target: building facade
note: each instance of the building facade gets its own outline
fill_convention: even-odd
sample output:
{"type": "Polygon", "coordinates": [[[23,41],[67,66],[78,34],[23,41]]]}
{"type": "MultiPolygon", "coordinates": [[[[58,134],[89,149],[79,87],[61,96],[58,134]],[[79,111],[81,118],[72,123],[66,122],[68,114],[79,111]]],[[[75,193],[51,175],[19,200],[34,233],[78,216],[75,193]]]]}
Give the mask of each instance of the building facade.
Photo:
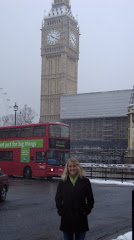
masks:
{"type": "Polygon", "coordinates": [[[74,155],[81,161],[87,162],[112,163],[124,163],[124,156],[128,146],[128,107],[131,96],[132,90],[129,90],[122,90],[103,92],[96,92],[80,94],[70,95],[65,95],[61,97],[61,120],[66,123],[70,124],[71,146],[72,155],[74,155]]]}
{"type": "Polygon", "coordinates": [[[42,34],[41,41],[41,54],[42,60],[41,83],[41,88],[40,111],[40,122],[55,121],[60,121],[60,99],[61,95],[66,94],[73,94],[77,93],[77,84],[78,70],[79,48],[79,32],[78,23],[75,19],[72,14],[70,5],[69,0],[54,0],[52,7],[48,15],[44,17],[41,30],[42,34]]]}

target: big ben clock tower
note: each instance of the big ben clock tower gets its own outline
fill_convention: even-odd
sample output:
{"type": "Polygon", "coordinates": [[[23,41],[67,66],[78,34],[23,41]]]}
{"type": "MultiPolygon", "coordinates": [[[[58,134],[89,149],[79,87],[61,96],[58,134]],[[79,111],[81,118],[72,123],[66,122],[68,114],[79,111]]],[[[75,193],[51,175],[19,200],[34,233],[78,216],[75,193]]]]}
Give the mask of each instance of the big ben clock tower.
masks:
{"type": "Polygon", "coordinates": [[[51,121],[51,122],[60,121],[60,96],[63,94],[77,94],[77,82],[78,70],[79,48],[79,32],[78,23],[75,19],[72,14],[70,5],[69,0],[54,0],[52,7],[48,15],[44,17],[41,32],[42,30],[41,49],[42,62],[41,83],[41,92],[40,115],[40,122],[44,122],[51,121]]]}

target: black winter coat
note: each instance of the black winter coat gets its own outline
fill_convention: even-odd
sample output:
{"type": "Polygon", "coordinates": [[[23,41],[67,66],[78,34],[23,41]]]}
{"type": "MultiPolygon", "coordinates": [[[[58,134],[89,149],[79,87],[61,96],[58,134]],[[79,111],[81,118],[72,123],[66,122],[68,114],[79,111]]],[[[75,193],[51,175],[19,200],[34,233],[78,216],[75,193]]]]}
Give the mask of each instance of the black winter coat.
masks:
{"type": "Polygon", "coordinates": [[[59,182],[55,199],[56,201],[56,205],[58,212],[58,213],[61,217],[61,221],[60,228],[61,231],[73,233],[80,232],[84,232],[89,230],[87,216],[91,211],[91,208],[92,210],[94,204],[94,200],[91,186],[90,182],[87,178],[83,177],[83,178],[78,177],[78,178],[74,187],[69,178],[64,183],[61,179],[60,182],[59,182]]]}

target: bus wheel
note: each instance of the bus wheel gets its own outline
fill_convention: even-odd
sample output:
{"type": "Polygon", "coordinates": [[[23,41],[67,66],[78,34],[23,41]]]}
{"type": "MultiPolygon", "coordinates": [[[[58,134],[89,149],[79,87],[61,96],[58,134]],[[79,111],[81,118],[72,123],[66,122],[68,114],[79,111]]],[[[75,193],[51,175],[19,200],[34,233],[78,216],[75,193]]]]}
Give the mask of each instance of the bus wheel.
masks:
{"type": "Polygon", "coordinates": [[[24,178],[29,179],[33,178],[32,177],[32,171],[30,167],[25,167],[23,171],[23,174],[24,178]]]}

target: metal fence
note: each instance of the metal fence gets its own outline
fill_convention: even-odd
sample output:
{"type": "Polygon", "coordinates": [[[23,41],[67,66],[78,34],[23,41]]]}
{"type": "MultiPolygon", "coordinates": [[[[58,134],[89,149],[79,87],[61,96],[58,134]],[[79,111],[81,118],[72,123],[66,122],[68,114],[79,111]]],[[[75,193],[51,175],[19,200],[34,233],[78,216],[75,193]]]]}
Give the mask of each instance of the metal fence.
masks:
{"type": "Polygon", "coordinates": [[[134,168],[132,167],[128,167],[122,166],[124,167],[116,166],[112,167],[104,166],[105,167],[97,166],[85,166],[83,163],[82,166],[86,176],[92,179],[96,179],[99,178],[107,180],[113,180],[113,179],[117,180],[121,180],[122,182],[127,181],[133,181],[134,179],[134,168]]]}
{"type": "MultiPolygon", "coordinates": [[[[110,166],[105,164],[100,165],[96,166],[92,166],[92,164],[81,163],[82,166],[84,170],[86,176],[92,179],[95,178],[95,179],[99,178],[107,180],[115,179],[116,180],[121,180],[122,182],[127,181],[133,181],[134,179],[134,165],[114,165],[114,164],[110,166]]],[[[132,240],[134,240],[134,190],[132,190],[132,240]]]]}

